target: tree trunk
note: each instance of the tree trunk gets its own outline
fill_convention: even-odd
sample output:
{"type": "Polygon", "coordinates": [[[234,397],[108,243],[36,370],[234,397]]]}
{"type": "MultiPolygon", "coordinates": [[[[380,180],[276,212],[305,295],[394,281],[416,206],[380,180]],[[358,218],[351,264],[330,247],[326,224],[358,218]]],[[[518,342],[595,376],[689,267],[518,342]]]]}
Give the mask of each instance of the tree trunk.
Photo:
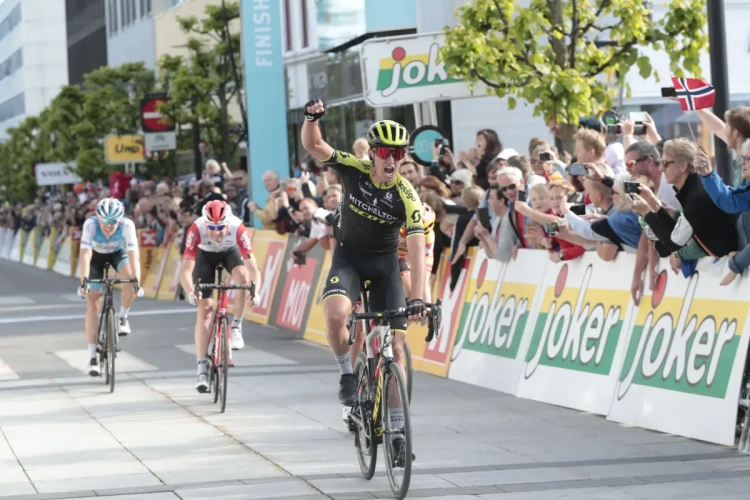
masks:
{"type": "Polygon", "coordinates": [[[569,124],[563,124],[558,125],[559,132],[562,143],[563,149],[574,156],[575,144],[574,136],[578,130],[578,126],[569,124]]]}

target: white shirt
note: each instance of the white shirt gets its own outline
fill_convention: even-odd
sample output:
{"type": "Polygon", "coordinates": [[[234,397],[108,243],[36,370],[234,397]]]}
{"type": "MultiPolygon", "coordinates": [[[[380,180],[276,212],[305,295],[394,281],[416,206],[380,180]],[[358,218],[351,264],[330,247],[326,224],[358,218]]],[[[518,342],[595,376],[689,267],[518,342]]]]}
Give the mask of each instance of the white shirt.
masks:
{"type": "Polygon", "coordinates": [[[92,216],[85,221],[82,228],[82,232],[80,248],[85,249],[92,249],[95,253],[106,254],[114,253],[122,249],[129,251],[134,251],[138,249],[138,243],[135,225],[132,220],[125,217],[122,218],[117,228],[110,237],[106,237],[103,232],[96,216],[92,216]]]}
{"type": "Polygon", "coordinates": [[[625,154],[623,144],[619,142],[615,142],[610,144],[606,147],[604,160],[610,167],[613,171],[615,175],[627,172],[626,171],[624,160],[625,154]]]}
{"type": "Polygon", "coordinates": [[[248,254],[252,252],[251,240],[249,235],[241,220],[236,216],[232,215],[227,225],[226,232],[224,238],[219,242],[214,241],[209,235],[205,220],[201,217],[194,222],[186,233],[185,257],[194,260],[199,249],[205,252],[222,252],[230,249],[234,247],[239,247],[243,258],[248,254]]]}

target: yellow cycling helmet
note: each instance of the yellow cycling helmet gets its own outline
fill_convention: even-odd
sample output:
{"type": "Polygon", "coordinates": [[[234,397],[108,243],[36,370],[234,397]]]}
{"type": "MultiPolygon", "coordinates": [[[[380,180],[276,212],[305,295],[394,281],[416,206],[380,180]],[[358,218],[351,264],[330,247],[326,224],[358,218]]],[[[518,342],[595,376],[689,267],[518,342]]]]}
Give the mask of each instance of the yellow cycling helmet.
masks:
{"type": "Polygon", "coordinates": [[[409,133],[403,125],[391,120],[383,120],[373,124],[369,129],[367,135],[368,142],[371,148],[382,147],[386,147],[407,148],[409,141],[409,133]]]}

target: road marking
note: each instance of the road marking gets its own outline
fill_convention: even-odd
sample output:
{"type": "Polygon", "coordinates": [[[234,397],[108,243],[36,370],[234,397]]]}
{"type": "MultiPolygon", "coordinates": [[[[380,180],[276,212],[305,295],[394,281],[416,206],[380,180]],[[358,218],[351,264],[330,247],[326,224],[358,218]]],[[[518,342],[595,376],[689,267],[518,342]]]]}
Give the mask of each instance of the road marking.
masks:
{"type": "Polygon", "coordinates": [[[37,305],[18,306],[10,307],[0,307],[0,312],[12,312],[19,311],[36,310],[59,309],[69,309],[71,306],[68,304],[52,304],[42,305],[37,304],[37,305]]]}
{"type": "MultiPolygon", "coordinates": [[[[245,366],[287,365],[299,365],[295,361],[264,351],[252,348],[251,346],[246,346],[244,350],[232,351],[232,357],[235,367],[245,366]]],[[[183,344],[174,346],[191,355],[195,355],[195,348],[193,344],[183,344]]]]}
{"type": "Polygon", "coordinates": [[[35,304],[34,300],[26,296],[10,296],[8,297],[0,297],[0,305],[22,305],[35,304]]]}
{"type": "Polygon", "coordinates": [[[0,381],[17,380],[21,377],[15,373],[1,358],[0,361],[0,381]]]}
{"type": "MultiPolygon", "coordinates": [[[[83,314],[77,314],[73,315],[43,316],[30,316],[11,318],[0,318],[0,324],[5,324],[22,323],[48,321],[75,320],[76,319],[83,320],[86,316],[83,314]]],[[[180,309],[172,309],[141,311],[131,311],[128,315],[129,317],[140,316],[146,316],[170,314],[178,314],[191,313],[195,314],[195,308],[182,308],[180,309]]]]}
{"type": "MultiPolygon", "coordinates": [[[[116,360],[116,364],[115,368],[117,373],[152,371],[157,371],[158,368],[130,354],[123,350],[117,353],[116,360]]],[[[83,373],[87,373],[85,366],[85,361],[88,356],[88,349],[83,349],[79,350],[55,351],[53,353],[72,367],[83,373]]]]}

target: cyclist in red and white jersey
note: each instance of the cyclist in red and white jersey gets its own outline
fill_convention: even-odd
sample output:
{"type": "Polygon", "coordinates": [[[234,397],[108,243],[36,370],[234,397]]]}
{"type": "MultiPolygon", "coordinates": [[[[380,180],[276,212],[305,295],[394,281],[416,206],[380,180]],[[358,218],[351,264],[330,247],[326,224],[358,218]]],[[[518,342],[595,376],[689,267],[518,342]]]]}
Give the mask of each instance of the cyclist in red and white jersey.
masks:
{"type": "MultiPolygon", "coordinates": [[[[215,200],[209,202],[204,206],[201,217],[191,225],[185,236],[186,240],[180,276],[181,285],[187,294],[190,304],[198,306],[197,319],[195,330],[195,348],[198,366],[198,379],[195,387],[197,391],[203,393],[208,390],[208,370],[207,351],[209,339],[209,329],[212,316],[213,300],[211,296],[204,298],[194,292],[194,282],[199,278],[201,283],[215,283],[216,268],[220,263],[229,272],[235,284],[249,285],[252,279],[258,291],[261,286],[261,275],[252,251],[250,235],[240,219],[232,214],[230,206],[224,201],[215,200]]],[[[231,326],[231,342],[233,351],[245,346],[242,335],[242,321],[246,304],[247,290],[235,290],[234,314],[231,326]]],[[[257,306],[258,296],[253,297],[253,305],[257,306]]]]}

